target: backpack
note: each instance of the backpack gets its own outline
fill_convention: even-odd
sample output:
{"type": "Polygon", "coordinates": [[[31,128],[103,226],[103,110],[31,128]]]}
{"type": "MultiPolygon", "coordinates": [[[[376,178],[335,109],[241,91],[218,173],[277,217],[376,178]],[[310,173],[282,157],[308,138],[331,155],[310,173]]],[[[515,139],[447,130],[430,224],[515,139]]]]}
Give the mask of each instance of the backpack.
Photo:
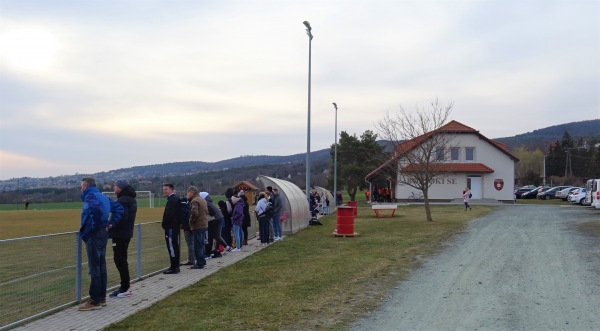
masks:
{"type": "Polygon", "coordinates": [[[189,220],[190,216],[189,205],[187,198],[180,198],[179,201],[180,205],[179,220],[181,227],[185,229],[189,229],[190,227],[189,220]]]}
{"type": "Polygon", "coordinates": [[[470,193],[469,196],[469,198],[472,198],[472,193],[470,193]]]}
{"type": "Polygon", "coordinates": [[[268,218],[272,218],[274,213],[274,209],[272,203],[268,202],[265,210],[262,215],[264,215],[268,217],[268,218]]]}

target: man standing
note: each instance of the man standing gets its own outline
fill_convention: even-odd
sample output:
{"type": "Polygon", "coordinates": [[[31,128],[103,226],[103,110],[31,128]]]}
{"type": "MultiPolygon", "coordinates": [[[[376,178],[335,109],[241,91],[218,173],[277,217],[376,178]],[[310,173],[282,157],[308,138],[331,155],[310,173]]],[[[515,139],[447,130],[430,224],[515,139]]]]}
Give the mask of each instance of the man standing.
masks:
{"type": "Polygon", "coordinates": [[[108,296],[111,298],[123,298],[131,296],[132,292],[130,285],[130,278],[128,266],[128,246],[133,235],[135,220],[137,211],[136,192],[129,184],[127,180],[120,179],[115,182],[114,188],[114,192],[117,196],[117,201],[124,209],[124,214],[122,220],[118,224],[114,225],[109,224],[109,236],[112,240],[113,255],[113,259],[120,276],[120,287],[108,296]]]}
{"type": "Polygon", "coordinates": [[[108,239],[107,227],[109,226],[109,215],[110,217],[110,225],[115,226],[120,220],[124,211],[121,205],[105,196],[97,189],[95,179],[90,177],[82,178],[81,185],[81,198],[83,202],[83,206],[81,216],[81,225],[79,235],[81,239],[85,242],[88,260],[88,270],[91,280],[89,292],[90,298],[86,303],[79,307],[79,310],[83,311],[99,309],[106,305],[106,291],[107,281],[106,262],[105,258],[106,254],[106,247],[108,239]]]}
{"type": "Polygon", "coordinates": [[[281,197],[277,188],[273,188],[273,218],[272,216],[273,230],[274,231],[273,236],[275,241],[282,241],[282,232],[281,221],[280,221],[282,213],[283,206],[281,197]]]}
{"type": "Polygon", "coordinates": [[[206,264],[205,253],[208,229],[208,222],[209,214],[207,202],[199,195],[198,189],[194,186],[190,186],[186,191],[186,196],[190,204],[190,216],[189,221],[194,241],[194,247],[196,262],[190,269],[203,269],[206,264]]]}
{"type": "Polygon", "coordinates": [[[174,192],[174,184],[167,183],[163,185],[162,191],[167,200],[162,221],[162,227],[165,232],[165,239],[168,252],[170,259],[170,267],[162,273],[165,274],[177,274],[181,271],[179,267],[180,261],[180,227],[181,227],[179,218],[180,210],[180,206],[179,197],[174,192]]]}

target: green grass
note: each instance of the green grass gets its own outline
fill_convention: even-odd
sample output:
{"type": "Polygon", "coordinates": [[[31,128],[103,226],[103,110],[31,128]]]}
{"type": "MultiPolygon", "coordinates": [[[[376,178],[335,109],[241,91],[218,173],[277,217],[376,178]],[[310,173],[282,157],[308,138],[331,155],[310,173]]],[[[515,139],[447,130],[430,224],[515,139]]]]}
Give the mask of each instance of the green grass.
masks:
{"type": "Polygon", "coordinates": [[[134,315],[107,328],[111,330],[176,330],[191,329],[214,330],[256,329],[265,330],[287,329],[294,330],[317,329],[344,329],[353,321],[378,306],[382,298],[410,272],[420,265],[421,258],[438,251],[442,242],[463,229],[469,219],[484,215],[493,207],[476,207],[471,213],[465,213],[460,206],[432,206],[434,222],[426,222],[422,205],[399,208],[394,218],[377,219],[368,207],[359,208],[359,215],[355,220],[355,229],[360,235],[355,238],[331,237],[332,232],[336,227],[335,215],[324,216],[320,221],[325,225],[309,227],[241,261],[218,272],[134,315]]]}

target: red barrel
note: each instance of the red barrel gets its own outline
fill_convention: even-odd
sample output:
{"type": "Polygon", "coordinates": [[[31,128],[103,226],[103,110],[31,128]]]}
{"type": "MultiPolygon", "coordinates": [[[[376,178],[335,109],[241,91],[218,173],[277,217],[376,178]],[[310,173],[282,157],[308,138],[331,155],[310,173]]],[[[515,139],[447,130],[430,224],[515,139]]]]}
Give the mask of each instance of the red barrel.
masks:
{"type": "Polygon", "coordinates": [[[354,210],[356,209],[348,206],[337,206],[337,234],[346,234],[344,235],[350,234],[350,235],[354,234],[354,210]]]}
{"type": "Polygon", "coordinates": [[[348,204],[348,206],[352,207],[354,209],[353,211],[353,215],[356,216],[357,216],[357,202],[355,201],[349,201],[348,204]]]}

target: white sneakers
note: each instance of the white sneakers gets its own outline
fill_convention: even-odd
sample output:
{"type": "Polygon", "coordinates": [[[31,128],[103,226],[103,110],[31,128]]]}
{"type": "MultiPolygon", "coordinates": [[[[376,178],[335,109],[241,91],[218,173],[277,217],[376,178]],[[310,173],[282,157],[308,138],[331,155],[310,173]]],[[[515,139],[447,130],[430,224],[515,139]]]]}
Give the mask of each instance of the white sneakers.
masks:
{"type": "Polygon", "coordinates": [[[239,248],[234,248],[236,249],[232,249],[231,252],[239,252],[242,250],[239,248]]]}
{"type": "Polygon", "coordinates": [[[282,237],[276,237],[275,236],[274,241],[282,241],[283,240],[282,237]]]}

